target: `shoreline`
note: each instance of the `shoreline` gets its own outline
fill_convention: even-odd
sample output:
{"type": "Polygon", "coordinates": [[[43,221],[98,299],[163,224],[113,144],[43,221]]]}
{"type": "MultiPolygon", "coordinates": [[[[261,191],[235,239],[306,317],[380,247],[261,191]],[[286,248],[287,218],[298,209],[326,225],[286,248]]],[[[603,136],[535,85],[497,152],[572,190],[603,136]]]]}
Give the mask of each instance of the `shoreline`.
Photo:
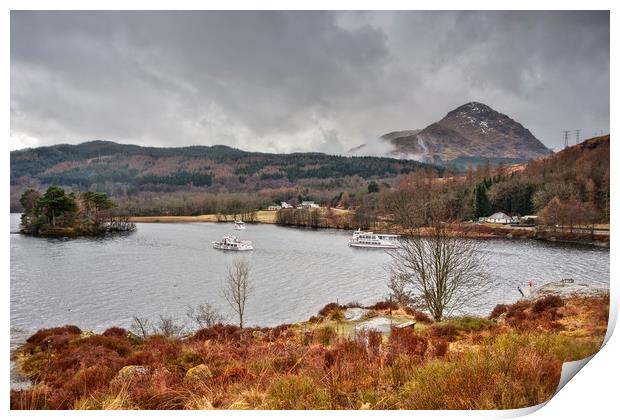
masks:
{"type": "MultiPolygon", "coordinates": [[[[603,248],[610,248],[610,237],[609,230],[596,229],[596,233],[593,239],[591,234],[565,231],[538,231],[533,227],[514,227],[462,222],[454,225],[451,234],[457,237],[480,239],[531,239],[550,242],[588,245],[603,248]]],[[[218,220],[216,213],[196,216],[130,216],[128,221],[136,223],[231,223],[234,219],[218,220]]],[[[312,227],[303,225],[276,224],[276,211],[259,210],[256,214],[256,220],[248,224],[271,224],[290,227],[312,227]]],[[[386,233],[396,234],[404,236],[423,235],[420,231],[415,232],[398,227],[390,226],[380,222],[376,229],[386,233]]],[[[347,228],[333,224],[328,222],[314,228],[327,229],[352,230],[347,228]]]]}

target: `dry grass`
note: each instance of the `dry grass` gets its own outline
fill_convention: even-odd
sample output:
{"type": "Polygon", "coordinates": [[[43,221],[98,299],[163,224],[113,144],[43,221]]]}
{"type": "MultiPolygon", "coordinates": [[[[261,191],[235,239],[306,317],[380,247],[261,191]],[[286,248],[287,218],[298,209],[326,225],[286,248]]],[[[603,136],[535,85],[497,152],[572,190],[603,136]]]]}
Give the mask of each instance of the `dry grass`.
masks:
{"type": "MultiPolygon", "coordinates": [[[[16,361],[23,372],[37,383],[30,390],[11,391],[11,409],[24,409],[372,409],[500,409],[521,407],[541,403],[550,397],[557,385],[563,362],[587,357],[600,347],[607,326],[608,295],[587,298],[547,299],[536,302],[523,301],[506,307],[491,320],[471,317],[449,319],[437,324],[427,324],[415,330],[394,329],[388,338],[374,331],[351,334],[352,324],[331,318],[342,309],[330,304],[318,322],[269,328],[241,329],[231,326],[220,326],[201,330],[187,340],[154,336],[141,343],[133,342],[121,335],[122,329],[108,329],[105,334],[87,337],[72,326],[38,331],[17,353],[16,361]],[[52,344],[50,366],[47,359],[47,342],[52,344]]],[[[376,311],[386,317],[389,309],[376,311]]]]}
{"type": "MultiPolygon", "coordinates": [[[[171,223],[206,222],[218,222],[217,214],[206,214],[208,215],[190,216],[134,216],[129,219],[133,222],[150,223],[164,222],[171,223]]],[[[256,212],[256,220],[258,223],[275,224],[276,211],[271,211],[261,210],[256,212]]],[[[232,217],[230,216],[228,221],[231,222],[233,221],[232,217]]]]}

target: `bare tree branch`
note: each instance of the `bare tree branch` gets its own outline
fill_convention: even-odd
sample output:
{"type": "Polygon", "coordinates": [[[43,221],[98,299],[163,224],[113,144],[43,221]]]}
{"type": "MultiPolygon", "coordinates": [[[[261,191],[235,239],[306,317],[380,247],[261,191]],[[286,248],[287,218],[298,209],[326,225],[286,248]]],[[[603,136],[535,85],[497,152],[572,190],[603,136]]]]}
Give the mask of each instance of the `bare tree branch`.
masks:
{"type": "Polygon", "coordinates": [[[200,304],[195,308],[189,305],[186,314],[190,321],[194,323],[199,328],[207,328],[217,324],[223,322],[224,320],[223,316],[217,310],[207,303],[202,303],[204,304],[200,304]]]}
{"type": "Polygon", "coordinates": [[[223,296],[239,317],[239,326],[243,328],[244,317],[247,298],[251,294],[253,290],[250,278],[250,265],[245,259],[237,259],[227,268],[227,272],[222,289],[223,296]]]}
{"type": "Polygon", "coordinates": [[[149,334],[150,335],[152,328],[150,320],[146,318],[142,318],[134,316],[132,320],[132,323],[130,327],[130,331],[145,340],[149,334]]]}
{"type": "Polygon", "coordinates": [[[185,329],[185,325],[178,323],[173,317],[159,314],[159,319],[156,326],[157,332],[169,338],[174,338],[181,337],[185,329]]]}
{"type": "Polygon", "coordinates": [[[427,309],[437,322],[448,316],[466,307],[471,309],[479,306],[494,283],[485,271],[482,256],[478,251],[477,242],[467,239],[455,237],[449,234],[444,224],[437,222],[432,225],[427,236],[406,237],[401,242],[401,247],[390,252],[392,259],[389,269],[392,278],[401,282],[400,293],[410,291],[414,297],[421,297],[427,309]]]}

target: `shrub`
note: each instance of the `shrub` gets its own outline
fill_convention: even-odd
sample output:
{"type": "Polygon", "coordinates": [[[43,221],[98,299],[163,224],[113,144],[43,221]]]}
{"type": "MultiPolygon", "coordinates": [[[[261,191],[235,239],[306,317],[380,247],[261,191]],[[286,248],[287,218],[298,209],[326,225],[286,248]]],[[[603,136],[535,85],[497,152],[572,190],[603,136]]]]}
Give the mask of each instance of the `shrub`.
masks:
{"type": "Polygon", "coordinates": [[[127,335],[127,330],[123,328],[117,327],[112,327],[105,330],[102,335],[105,336],[126,337],[127,335]]]}
{"type": "Polygon", "coordinates": [[[197,330],[193,336],[193,339],[201,341],[211,340],[220,341],[239,341],[242,329],[234,325],[230,325],[216,324],[214,326],[197,330]]]}
{"type": "MultiPolygon", "coordinates": [[[[406,408],[413,409],[497,409],[523,407],[539,404],[552,396],[558,382],[562,360],[555,357],[536,342],[535,336],[521,336],[509,334],[498,337],[496,341],[478,351],[469,350],[453,361],[432,361],[415,370],[412,379],[403,389],[403,401],[406,408]]],[[[556,344],[546,343],[555,348],[556,344]]]]}
{"type": "Polygon", "coordinates": [[[448,320],[449,324],[453,325],[457,330],[462,331],[478,331],[491,328],[494,324],[495,325],[493,321],[487,319],[474,317],[460,317],[448,320]]]}
{"type": "Polygon", "coordinates": [[[368,307],[368,309],[377,310],[397,310],[399,307],[397,303],[396,302],[388,301],[380,301],[378,302],[377,302],[373,305],[368,307]]]}
{"type": "Polygon", "coordinates": [[[229,383],[240,382],[246,380],[249,376],[253,376],[244,365],[238,362],[235,362],[226,366],[219,375],[218,380],[223,383],[229,383]]]}
{"type": "Polygon", "coordinates": [[[85,339],[84,338],[84,342],[90,345],[99,346],[115,351],[118,355],[122,356],[126,356],[131,353],[132,349],[128,341],[124,338],[120,338],[117,336],[112,336],[94,335],[85,339]]]}
{"type": "Polygon", "coordinates": [[[326,317],[330,315],[334,312],[339,311],[343,309],[347,309],[345,307],[333,302],[331,302],[324,306],[318,313],[321,317],[326,317]]]}
{"type": "Polygon", "coordinates": [[[333,340],[338,336],[334,328],[330,326],[325,326],[316,330],[314,335],[316,340],[323,345],[327,345],[331,344],[333,340]]]}
{"type": "Polygon", "coordinates": [[[10,390],[10,410],[24,410],[47,409],[46,395],[48,390],[44,385],[35,383],[30,389],[10,390]]]}
{"type": "Polygon", "coordinates": [[[415,364],[408,355],[404,354],[399,354],[394,357],[389,367],[388,373],[391,382],[394,387],[400,387],[410,380],[413,374],[415,368],[415,364]]]}
{"type": "Polygon", "coordinates": [[[403,353],[423,359],[425,357],[428,346],[428,339],[422,336],[417,334],[417,332],[411,329],[403,328],[397,328],[393,327],[391,330],[389,341],[390,346],[393,352],[399,353],[403,353]]]}
{"type": "Polygon", "coordinates": [[[497,304],[492,311],[489,316],[490,319],[494,319],[498,318],[501,315],[507,312],[508,308],[508,305],[504,304],[497,304]]]}
{"type": "Polygon", "coordinates": [[[440,358],[444,357],[447,353],[449,346],[449,344],[447,340],[440,338],[436,339],[431,342],[433,356],[440,358]]]}
{"type": "Polygon", "coordinates": [[[518,320],[522,320],[526,318],[525,310],[529,308],[530,305],[528,301],[519,301],[511,305],[510,304],[506,313],[506,317],[518,320]]]}
{"type": "Polygon", "coordinates": [[[270,329],[269,330],[269,334],[271,339],[275,340],[281,337],[286,337],[290,335],[292,333],[291,328],[292,324],[282,324],[277,326],[270,329]]]}
{"type": "Polygon", "coordinates": [[[71,336],[80,335],[82,331],[77,326],[69,325],[65,325],[67,326],[39,330],[33,335],[26,340],[27,343],[34,345],[42,345],[46,344],[47,340],[54,336],[58,336],[67,335],[71,336]]]}
{"type": "Polygon", "coordinates": [[[445,339],[449,342],[453,341],[457,338],[458,334],[456,327],[451,324],[447,323],[445,324],[438,324],[432,325],[429,329],[429,335],[432,337],[445,339]]]}
{"type": "Polygon", "coordinates": [[[203,359],[201,355],[195,352],[188,349],[183,349],[180,355],[178,360],[178,364],[187,370],[203,363],[203,359]]]}
{"type": "Polygon", "coordinates": [[[287,376],[274,380],[268,389],[266,398],[269,409],[289,410],[312,409],[326,409],[330,408],[327,392],[316,384],[310,377],[302,375],[297,376],[287,376]]]}
{"type": "Polygon", "coordinates": [[[554,295],[549,295],[535,301],[535,302],[532,308],[533,312],[537,313],[541,313],[551,308],[556,308],[564,306],[564,302],[562,298],[558,296],[554,295]]]}
{"type": "Polygon", "coordinates": [[[87,395],[98,389],[104,388],[108,386],[109,382],[113,378],[116,373],[115,367],[104,364],[99,364],[79,369],[76,374],[63,384],[63,388],[71,392],[74,398],[78,398],[83,395],[87,395]]]}
{"type": "Polygon", "coordinates": [[[405,311],[408,315],[413,316],[416,321],[422,323],[432,323],[433,321],[427,314],[421,311],[409,307],[405,307],[405,311]]]}

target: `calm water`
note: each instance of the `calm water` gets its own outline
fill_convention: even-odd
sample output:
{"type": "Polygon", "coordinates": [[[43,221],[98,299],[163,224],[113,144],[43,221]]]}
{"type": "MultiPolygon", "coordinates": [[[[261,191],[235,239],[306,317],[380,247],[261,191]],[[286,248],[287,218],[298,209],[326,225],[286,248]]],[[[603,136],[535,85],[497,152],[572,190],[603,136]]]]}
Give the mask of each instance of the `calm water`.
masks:
{"type": "MultiPolygon", "coordinates": [[[[184,318],[187,306],[207,301],[235,320],[219,291],[227,264],[242,253],[251,263],[255,290],[248,302],[246,317],[248,325],[270,325],[305,320],[330,301],[371,303],[386,295],[387,274],[385,269],[390,257],[382,251],[349,248],[346,244],[351,232],[328,230],[308,230],[265,225],[252,225],[238,236],[254,241],[255,251],[241,253],[222,252],[212,248],[211,241],[234,232],[231,224],[199,223],[139,224],[136,232],[128,235],[94,239],[44,239],[11,234],[11,336],[22,336],[42,327],[75,324],[84,329],[101,330],[114,325],[129,327],[133,315],[154,318],[158,313],[184,318]]],[[[609,285],[609,250],[582,246],[569,246],[534,241],[484,240],[480,250],[488,257],[489,269],[496,277],[500,285],[489,297],[489,311],[496,303],[513,301],[520,297],[516,288],[531,278],[537,283],[567,278],[600,286],[609,285]]],[[[11,214],[11,231],[18,230],[19,215],[11,214]]]]}

